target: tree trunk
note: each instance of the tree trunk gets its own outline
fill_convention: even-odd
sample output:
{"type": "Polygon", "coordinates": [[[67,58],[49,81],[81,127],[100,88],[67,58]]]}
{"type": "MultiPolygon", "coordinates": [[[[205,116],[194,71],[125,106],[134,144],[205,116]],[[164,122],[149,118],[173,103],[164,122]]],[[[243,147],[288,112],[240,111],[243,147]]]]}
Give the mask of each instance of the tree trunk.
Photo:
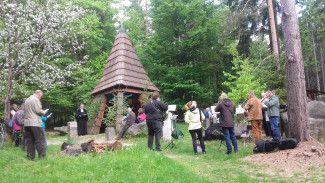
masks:
{"type": "Polygon", "coordinates": [[[324,61],[325,63],[324,52],[324,43],[323,41],[320,47],[320,55],[321,59],[320,62],[321,60],[322,71],[322,75],[323,91],[325,91],[325,65],[324,61]]]}
{"type": "Polygon", "coordinates": [[[283,30],[286,60],[287,86],[287,105],[288,115],[289,133],[289,137],[295,138],[299,141],[310,141],[310,128],[308,118],[307,104],[306,85],[303,60],[301,46],[301,41],[298,20],[295,8],[295,0],[281,0],[282,10],[282,24],[283,30]]]}
{"type": "Polygon", "coordinates": [[[146,5],[145,3],[146,9],[145,17],[146,21],[146,36],[148,39],[148,7],[147,0],[146,1],[146,5]]]}
{"type": "Polygon", "coordinates": [[[278,70],[280,69],[280,65],[278,47],[277,37],[275,24],[274,17],[273,5],[272,0],[267,0],[268,10],[269,14],[270,26],[270,30],[272,45],[272,49],[274,57],[275,63],[276,61],[276,66],[278,70]]]}
{"type": "Polygon", "coordinates": [[[319,72],[317,60],[316,49],[316,47],[314,33],[312,33],[313,50],[315,65],[316,73],[317,89],[320,90],[320,83],[319,76],[318,72],[319,72]]]}

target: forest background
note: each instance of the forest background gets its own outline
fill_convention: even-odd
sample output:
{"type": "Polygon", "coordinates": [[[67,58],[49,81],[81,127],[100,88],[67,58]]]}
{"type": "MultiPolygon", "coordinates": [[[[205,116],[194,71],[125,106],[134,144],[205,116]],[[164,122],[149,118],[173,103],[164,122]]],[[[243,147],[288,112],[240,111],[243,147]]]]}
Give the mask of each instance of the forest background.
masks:
{"type": "MultiPolygon", "coordinates": [[[[21,104],[34,90],[39,89],[44,91],[42,102],[44,108],[50,107],[54,115],[48,127],[59,126],[74,119],[74,114],[80,103],[84,103],[89,109],[92,99],[91,92],[99,80],[107,62],[108,57],[119,28],[122,23],[144,67],[153,83],[160,89],[165,103],[178,105],[180,110],[184,104],[190,100],[197,100],[200,107],[206,107],[217,103],[221,92],[228,92],[231,100],[237,103],[245,99],[248,92],[254,90],[258,97],[264,90],[274,90],[281,99],[281,103],[286,103],[286,79],[283,40],[281,21],[281,6],[277,0],[273,0],[274,17],[276,28],[280,67],[272,55],[272,41],[269,22],[269,14],[266,0],[221,0],[217,1],[203,0],[131,0],[127,1],[95,0],[61,0],[56,2],[59,7],[71,6],[79,8],[80,17],[69,22],[75,29],[67,29],[67,33],[79,46],[74,51],[68,50],[75,45],[66,39],[60,40],[64,54],[54,57],[43,57],[43,64],[53,65],[53,59],[58,69],[44,72],[27,72],[23,75],[17,75],[12,78],[12,89],[9,103],[21,104]],[[71,66],[71,70],[59,69],[71,66]],[[35,83],[35,77],[42,78],[35,83]]],[[[313,88],[319,90],[325,90],[325,2],[320,0],[296,0],[298,10],[307,88],[313,88]]],[[[1,46],[0,63],[1,67],[0,98],[1,103],[5,104],[8,94],[8,61],[1,46]]],[[[39,7],[46,6],[43,0],[30,0],[39,7]]],[[[4,105],[0,105],[0,119],[4,118],[4,105]]],[[[7,41],[1,36],[2,46],[7,41]]],[[[7,15],[0,11],[1,16],[7,15]]],[[[2,23],[0,30],[5,28],[2,23]]]]}

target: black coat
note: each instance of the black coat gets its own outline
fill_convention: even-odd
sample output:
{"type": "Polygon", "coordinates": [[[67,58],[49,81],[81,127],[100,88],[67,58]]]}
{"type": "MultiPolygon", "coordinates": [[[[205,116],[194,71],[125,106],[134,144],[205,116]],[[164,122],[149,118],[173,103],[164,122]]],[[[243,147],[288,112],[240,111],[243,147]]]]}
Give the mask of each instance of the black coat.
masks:
{"type": "Polygon", "coordinates": [[[80,108],[79,110],[77,110],[75,117],[78,123],[79,120],[83,120],[88,121],[88,114],[86,110],[84,108],[82,113],[80,108]]]}
{"type": "Polygon", "coordinates": [[[215,109],[215,112],[220,112],[220,117],[219,122],[220,120],[220,126],[223,127],[234,127],[235,124],[234,119],[234,115],[236,111],[236,107],[234,103],[227,98],[220,103],[218,105],[215,109]]]}
{"type": "Polygon", "coordinates": [[[163,118],[162,114],[158,110],[162,111],[166,111],[168,110],[168,106],[164,104],[161,101],[153,100],[152,99],[152,103],[150,102],[145,105],[144,109],[146,116],[146,120],[149,121],[159,121],[163,122],[163,118]],[[155,108],[155,106],[158,109],[157,111],[155,108]]]}

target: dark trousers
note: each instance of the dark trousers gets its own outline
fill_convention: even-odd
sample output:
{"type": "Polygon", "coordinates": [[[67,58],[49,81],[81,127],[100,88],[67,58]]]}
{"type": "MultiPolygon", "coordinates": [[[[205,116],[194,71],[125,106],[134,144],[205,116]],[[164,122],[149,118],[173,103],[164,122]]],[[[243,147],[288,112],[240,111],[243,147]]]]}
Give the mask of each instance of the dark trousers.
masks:
{"type": "Polygon", "coordinates": [[[38,155],[39,158],[43,158],[46,156],[45,143],[44,135],[42,127],[29,126],[25,126],[24,129],[25,133],[25,137],[27,141],[27,159],[33,160],[35,157],[35,148],[37,149],[38,155]]]}
{"type": "Polygon", "coordinates": [[[201,147],[203,152],[205,152],[205,146],[202,134],[202,128],[199,129],[191,130],[189,130],[189,131],[192,137],[192,141],[194,152],[197,153],[197,136],[200,142],[201,147]]]}
{"type": "Polygon", "coordinates": [[[87,123],[86,119],[82,118],[80,118],[79,120],[78,118],[77,125],[78,136],[83,135],[87,135],[87,123]]]}
{"type": "Polygon", "coordinates": [[[266,114],[267,116],[266,112],[263,111],[263,118],[262,125],[266,136],[268,137],[272,136],[271,128],[270,126],[270,122],[268,121],[266,121],[266,114]]]}
{"type": "Polygon", "coordinates": [[[155,142],[156,150],[161,150],[160,147],[160,140],[163,135],[162,129],[163,125],[163,122],[161,121],[149,121],[147,120],[148,134],[148,148],[151,149],[152,149],[153,145],[153,139],[155,136],[155,142]]]}
{"type": "Polygon", "coordinates": [[[119,133],[117,139],[118,139],[122,138],[129,127],[132,126],[133,123],[126,123],[123,127],[121,131],[119,133]]]}
{"type": "Polygon", "coordinates": [[[22,131],[13,131],[12,139],[14,143],[15,141],[15,146],[17,147],[21,144],[22,140],[22,131]]]}
{"type": "Polygon", "coordinates": [[[239,152],[238,151],[237,141],[235,136],[234,127],[222,127],[222,129],[225,141],[226,141],[227,149],[227,153],[232,153],[232,149],[231,142],[232,144],[235,152],[239,152]]]}

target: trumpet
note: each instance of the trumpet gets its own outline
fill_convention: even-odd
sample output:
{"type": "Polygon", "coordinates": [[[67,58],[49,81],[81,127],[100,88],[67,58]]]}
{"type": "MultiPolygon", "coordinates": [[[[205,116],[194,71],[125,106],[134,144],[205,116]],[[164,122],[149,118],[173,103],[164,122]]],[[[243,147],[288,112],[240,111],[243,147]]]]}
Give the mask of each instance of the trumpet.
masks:
{"type": "Polygon", "coordinates": [[[267,97],[265,97],[261,99],[261,103],[263,103],[265,99],[266,101],[267,97]]]}
{"type": "Polygon", "coordinates": [[[242,108],[244,107],[244,103],[249,99],[247,98],[246,98],[241,105],[241,109],[242,108]]]}

